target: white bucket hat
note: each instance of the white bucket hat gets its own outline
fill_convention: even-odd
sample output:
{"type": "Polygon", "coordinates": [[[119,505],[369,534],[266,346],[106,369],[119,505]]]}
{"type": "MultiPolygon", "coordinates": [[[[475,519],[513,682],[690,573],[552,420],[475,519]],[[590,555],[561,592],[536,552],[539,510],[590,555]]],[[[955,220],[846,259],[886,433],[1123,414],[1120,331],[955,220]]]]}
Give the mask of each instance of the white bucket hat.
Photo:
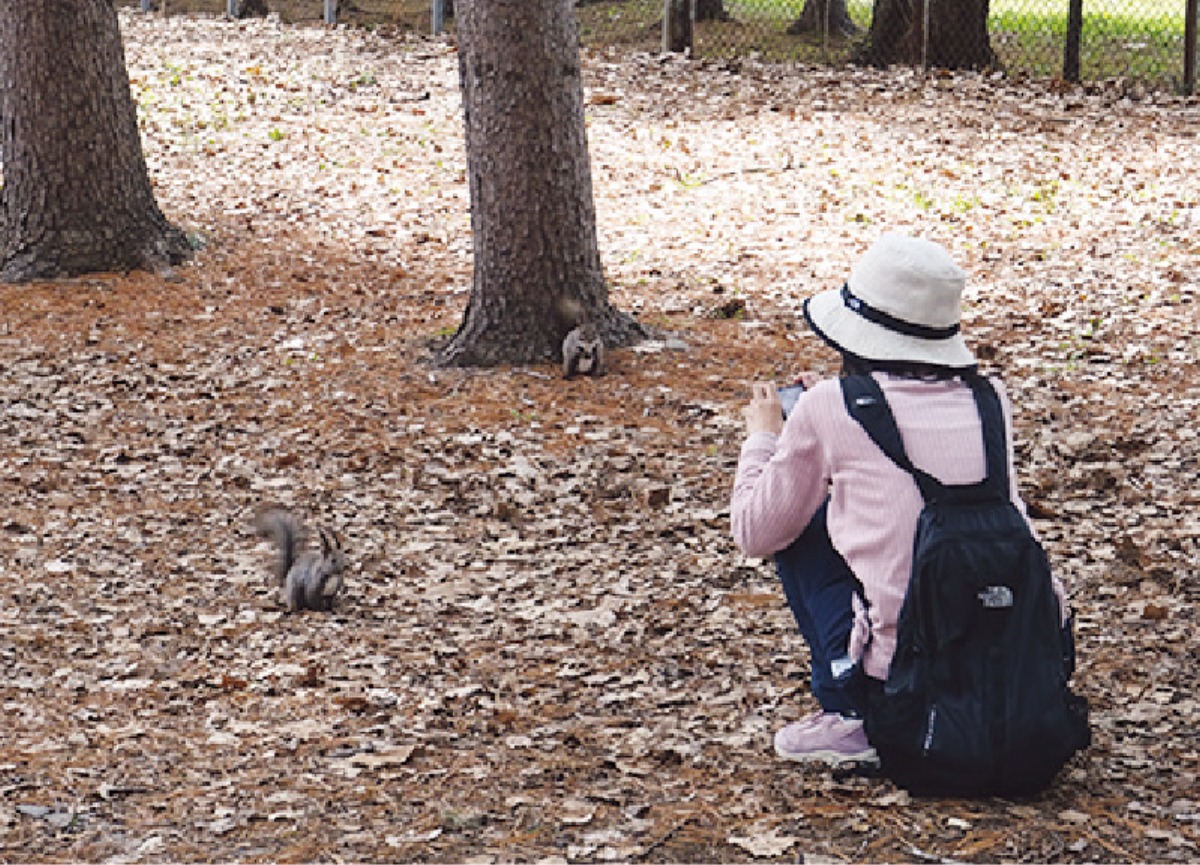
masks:
{"type": "Polygon", "coordinates": [[[966,276],[943,247],[931,241],[888,233],[875,242],[853,268],[848,281],[842,288],[825,291],[806,300],[803,312],[814,332],[837,349],[868,360],[914,362],[954,368],[972,367],[977,361],[959,334],[962,295],[966,276]]]}

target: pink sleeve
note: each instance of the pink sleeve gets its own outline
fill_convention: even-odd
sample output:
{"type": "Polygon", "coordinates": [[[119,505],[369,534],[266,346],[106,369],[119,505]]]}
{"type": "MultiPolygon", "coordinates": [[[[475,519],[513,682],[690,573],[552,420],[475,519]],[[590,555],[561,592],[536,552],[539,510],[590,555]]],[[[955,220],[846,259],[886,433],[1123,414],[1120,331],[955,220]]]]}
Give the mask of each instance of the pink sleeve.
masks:
{"type": "Polygon", "coordinates": [[[764,558],[787,547],[802,533],[829,493],[829,481],[822,450],[812,424],[809,394],[804,394],[798,402],[779,437],[765,432],[749,436],[742,446],[731,502],[732,537],[746,555],[764,558]]]}

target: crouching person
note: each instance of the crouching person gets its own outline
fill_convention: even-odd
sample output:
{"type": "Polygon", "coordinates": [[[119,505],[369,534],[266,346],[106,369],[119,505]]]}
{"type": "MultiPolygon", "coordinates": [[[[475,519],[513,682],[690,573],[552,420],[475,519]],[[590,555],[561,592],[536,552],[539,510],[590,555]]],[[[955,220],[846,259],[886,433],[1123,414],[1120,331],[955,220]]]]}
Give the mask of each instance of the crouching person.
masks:
{"type": "Polygon", "coordinates": [[[845,286],[811,297],[803,309],[810,328],[841,355],[842,378],[823,382],[810,375],[785,420],[774,383],[754,383],[731,503],[733,539],[748,556],[773,557],[786,599],[810,652],[814,712],[777,730],[774,750],[786,760],[832,764],[882,762],[884,772],[915,793],[1020,794],[1046,786],[1069,756],[1088,743],[1086,705],[1066,688],[1073,664],[1073,645],[1061,591],[1031,530],[1015,485],[1010,404],[1001,383],[982,377],[958,328],[965,275],[942,247],[929,241],[888,234],[871,247],[853,269],[845,286]]]}

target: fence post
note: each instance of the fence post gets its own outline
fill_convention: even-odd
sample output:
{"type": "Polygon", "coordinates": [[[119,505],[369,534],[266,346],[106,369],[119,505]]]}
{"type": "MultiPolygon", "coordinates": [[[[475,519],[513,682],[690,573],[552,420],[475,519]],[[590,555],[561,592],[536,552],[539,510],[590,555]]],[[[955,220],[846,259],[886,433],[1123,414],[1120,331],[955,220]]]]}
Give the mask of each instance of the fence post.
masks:
{"type": "Polygon", "coordinates": [[[921,34],[922,32],[921,57],[921,67],[923,72],[928,72],[929,66],[928,59],[929,32],[931,19],[930,0],[923,0],[921,34]]]}
{"type": "Polygon", "coordinates": [[[1064,50],[1063,73],[1063,80],[1077,84],[1081,78],[1081,51],[1083,20],[1083,0],[1070,0],[1069,5],[1066,38],[1064,50]]]}
{"type": "Polygon", "coordinates": [[[226,7],[226,15],[230,18],[235,18],[238,16],[239,8],[239,0],[227,0],[226,7]]]}
{"type": "Polygon", "coordinates": [[[140,11],[146,13],[153,11],[152,0],[141,0],[140,5],[140,11]]]}
{"type": "Polygon", "coordinates": [[[337,20],[337,0],[324,0],[324,21],[326,25],[332,26],[336,24],[337,20]]]}
{"type": "Polygon", "coordinates": [[[825,0],[823,12],[824,12],[824,20],[821,26],[822,30],[822,58],[824,62],[829,62],[829,49],[830,35],[831,13],[833,0],[825,0]]]}
{"type": "Polygon", "coordinates": [[[443,32],[444,26],[444,5],[443,0],[432,0],[431,19],[431,28],[433,36],[439,35],[443,32]]]}
{"type": "Polygon", "coordinates": [[[693,0],[664,0],[663,31],[663,44],[662,49],[664,53],[693,51],[694,39],[694,26],[693,0]]]}
{"type": "Polygon", "coordinates": [[[1200,23],[1200,0],[1187,0],[1186,9],[1184,44],[1184,80],[1183,85],[1185,94],[1190,96],[1195,93],[1197,80],[1197,42],[1200,23]]]}

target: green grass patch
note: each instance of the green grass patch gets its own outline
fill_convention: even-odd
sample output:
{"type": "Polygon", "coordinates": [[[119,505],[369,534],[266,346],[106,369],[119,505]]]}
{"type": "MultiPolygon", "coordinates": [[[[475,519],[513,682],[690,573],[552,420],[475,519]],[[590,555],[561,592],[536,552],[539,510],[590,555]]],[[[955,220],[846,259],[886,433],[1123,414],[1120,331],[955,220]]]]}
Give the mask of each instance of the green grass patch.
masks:
{"type": "MultiPolygon", "coordinates": [[[[1169,82],[1182,74],[1184,23],[1182,4],[1175,4],[1174,14],[1164,13],[1162,0],[1146,0],[1140,7],[1123,5],[1120,12],[1108,8],[1116,4],[1085,4],[1081,49],[1081,74],[1085,81],[1123,77],[1153,82],[1169,82]]],[[[994,4],[989,24],[993,47],[1005,69],[1047,78],[1060,74],[1067,29],[1066,15],[1038,10],[1038,4],[1027,4],[1024,8],[1014,0],[994,4]]]]}

